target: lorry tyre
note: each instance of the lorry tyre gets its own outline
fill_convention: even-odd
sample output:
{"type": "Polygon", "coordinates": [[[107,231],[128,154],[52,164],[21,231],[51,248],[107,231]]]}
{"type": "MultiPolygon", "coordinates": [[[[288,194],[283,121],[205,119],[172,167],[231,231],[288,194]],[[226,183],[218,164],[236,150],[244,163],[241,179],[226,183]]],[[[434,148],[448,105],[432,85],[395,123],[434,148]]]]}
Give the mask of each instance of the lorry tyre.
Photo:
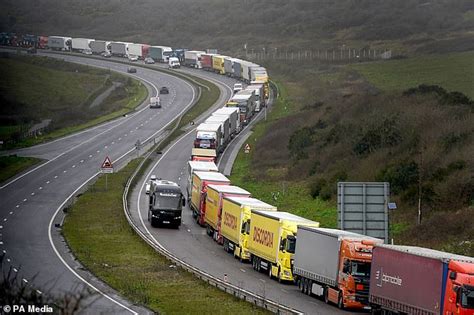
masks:
{"type": "Polygon", "coordinates": [[[338,298],[338,308],[342,310],[344,309],[344,305],[343,298],[341,293],[339,293],[338,298]]]}
{"type": "Polygon", "coordinates": [[[312,286],[312,280],[308,280],[307,287],[306,295],[307,294],[309,296],[311,296],[312,286]]]}
{"type": "Polygon", "coordinates": [[[272,279],[273,278],[272,271],[272,266],[270,263],[268,270],[269,268],[269,278],[272,279]]]}
{"type": "Polygon", "coordinates": [[[300,290],[303,294],[304,289],[303,291],[303,278],[299,278],[297,281],[299,291],[300,290]]]}
{"type": "Polygon", "coordinates": [[[280,276],[281,272],[280,268],[279,266],[278,271],[277,278],[279,283],[282,283],[281,274],[280,276]]]}
{"type": "Polygon", "coordinates": [[[329,289],[330,288],[326,287],[324,289],[324,300],[326,304],[329,304],[329,299],[328,295],[329,289]]]}

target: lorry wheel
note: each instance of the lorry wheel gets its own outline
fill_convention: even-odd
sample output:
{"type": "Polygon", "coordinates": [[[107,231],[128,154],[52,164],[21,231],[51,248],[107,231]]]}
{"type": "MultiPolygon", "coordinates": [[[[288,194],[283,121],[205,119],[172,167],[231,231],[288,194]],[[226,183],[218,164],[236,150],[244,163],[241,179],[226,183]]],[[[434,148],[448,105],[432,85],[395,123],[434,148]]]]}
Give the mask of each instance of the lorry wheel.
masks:
{"type": "Polygon", "coordinates": [[[303,283],[304,279],[305,278],[300,278],[298,281],[298,287],[299,289],[303,294],[304,290],[303,283]]]}
{"type": "Polygon", "coordinates": [[[338,308],[342,310],[344,309],[344,306],[342,294],[340,293],[338,297],[338,308]]]}
{"type": "Polygon", "coordinates": [[[325,287],[324,290],[324,300],[326,304],[329,304],[329,300],[328,293],[329,290],[328,287],[325,287]]]}
{"type": "Polygon", "coordinates": [[[269,278],[272,279],[273,278],[272,271],[272,266],[270,263],[268,270],[269,268],[269,278]]]}
{"type": "Polygon", "coordinates": [[[312,280],[308,280],[307,286],[307,290],[306,294],[309,296],[311,296],[312,286],[312,280]]]}
{"type": "Polygon", "coordinates": [[[278,271],[277,278],[279,283],[282,283],[282,280],[280,274],[281,271],[279,266],[278,271]]]}

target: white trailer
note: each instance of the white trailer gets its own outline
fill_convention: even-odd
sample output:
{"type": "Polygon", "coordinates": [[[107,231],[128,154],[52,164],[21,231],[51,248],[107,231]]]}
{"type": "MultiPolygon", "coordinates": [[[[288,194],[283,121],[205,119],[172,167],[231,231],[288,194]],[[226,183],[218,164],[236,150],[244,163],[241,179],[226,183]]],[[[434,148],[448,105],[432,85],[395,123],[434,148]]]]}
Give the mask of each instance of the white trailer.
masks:
{"type": "Polygon", "coordinates": [[[256,98],[255,107],[255,112],[259,112],[265,105],[264,85],[262,84],[254,84],[246,87],[246,90],[253,90],[255,93],[256,98]]]}
{"type": "Polygon", "coordinates": [[[96,40],[92,40],[89,45],[91,50],[93,54],[101,54],[105,52],[109,52],[110,54],[110,41],[96,40]]]}
{"type": "Polygon", "coordinates": [[[260,67],[260,66],[254,63],[247,61],[243,61],[240,63],[241,67],[241,79],[245,82],[250,83],[251,79],[250,74],[250,68],[255,67],[260,67]]]}
{"type": "Polygon", "coordinates": [[[195,68],[200,69],[202,68],[201,61],[201,54],[205,54],[205,52],[203,51],[185,51],[184,54],[184,59],[185,57],[184,64],[186,66],[195,68]]]}
{"type": "Polygon", "coordinates": [[[230,135],[230,124],[229,117],[223,116],[211,116],[206,119],[204,123],[215,124],[220,124],[222,132],[221,145],[222,150],[226,147],[231,138],[230,135]]]}
{"type": "Polygon", "coordinates": [[[229,118],[229,131],[231,138],[232,138],[241,131],[240,116],[240,109],[237,107],[225,107],[219,109],[212,114],[212,116],[224,116],[229,118]]]}
{"type": "Polygon", "coordinates": [[[72,38],[72,46],[71,46],[73,51],[83,52],[85,50],[91,50],[90,43],[95,40],[94,39],[80,38],[72,38]]]}
{"type": "Polygon", "coordinates": [[[194,142],[194,148],[210,149],[214,149],[218,154],[221,149],[222,130],[220,124],[213,124],[201,123],[196,129],[196,138],[194,142]]]}
{"type": "Polygon", "coordinates": [[[48,39],[48,47],[53,50],[69,51],[71,49],[72,39],[71,37],[57,36],[49,36],[48,39]]]}

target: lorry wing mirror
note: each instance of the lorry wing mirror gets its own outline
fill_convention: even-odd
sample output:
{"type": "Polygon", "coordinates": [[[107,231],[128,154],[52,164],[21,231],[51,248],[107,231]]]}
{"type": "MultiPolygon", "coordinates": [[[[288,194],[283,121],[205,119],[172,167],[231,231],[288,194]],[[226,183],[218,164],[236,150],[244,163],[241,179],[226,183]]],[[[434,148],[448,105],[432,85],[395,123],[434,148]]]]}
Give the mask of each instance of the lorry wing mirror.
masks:
{"type": "Polygon", "coordinates": [[[184,207],[186,205],[186,201],[184,197],[182,197],[182,206],[184,207]]]}
{"type": "Polygon", "coordinates": [[[457,275],[455,271],[451,271],[449,275],[449,277],[451,280],[455,280],[457,275]]]}

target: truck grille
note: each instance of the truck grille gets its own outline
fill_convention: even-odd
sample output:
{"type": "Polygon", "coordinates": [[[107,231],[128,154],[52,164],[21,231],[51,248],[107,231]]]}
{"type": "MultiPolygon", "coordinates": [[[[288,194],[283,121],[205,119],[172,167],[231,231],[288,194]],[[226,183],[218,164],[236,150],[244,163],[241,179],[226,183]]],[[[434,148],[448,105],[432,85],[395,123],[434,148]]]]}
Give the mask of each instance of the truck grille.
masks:
{"type": "Polygon", "coordinates": [[[370,282],[369,278],[355,278],[354,276],[354,280],[356,285],[355,296],[355,300],[363,304],[368,305],[369,285],[370,282]]]}

